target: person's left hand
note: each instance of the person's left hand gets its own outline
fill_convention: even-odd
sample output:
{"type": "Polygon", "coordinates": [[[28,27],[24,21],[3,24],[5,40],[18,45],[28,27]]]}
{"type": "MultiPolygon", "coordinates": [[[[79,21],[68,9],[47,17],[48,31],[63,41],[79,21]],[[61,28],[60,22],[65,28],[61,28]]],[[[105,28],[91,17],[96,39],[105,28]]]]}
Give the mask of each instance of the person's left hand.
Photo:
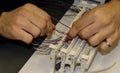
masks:
{"type": "Polygon", "coordinates": [[[19,40],[24,42],[28,44],[30,44],[34,38],[39,37],[37,36],[51,35],[53,30],[55,29],[55,27],[53,23],[52,22],[50,15],[48,14],[43,10],[33,4],[29,3],[26,4],[15,9],[11,11],[7,12],[3,12],[1,16],[0,17],[0,35],[1,35],[6,38],[14,40],[19,40]]]}
{"type": "Polygon", "coordinates": [[[90,44],[90,45],[95,46],[97,46],[98,45],[101,51],[106,52],[108,52],[109,48],[117,43],[120,37],[120,1],[112,1],[108,3],[103,5],[98,6],[91,10],[87,12],[76,21],[74,22],[72,27],[69,32],[68,35],[69,38],[73,38],[78,35],[82,38],[87,40],[90,44]],[[108,44],[104,41],[106,40],[109,44],[108,44]]]}

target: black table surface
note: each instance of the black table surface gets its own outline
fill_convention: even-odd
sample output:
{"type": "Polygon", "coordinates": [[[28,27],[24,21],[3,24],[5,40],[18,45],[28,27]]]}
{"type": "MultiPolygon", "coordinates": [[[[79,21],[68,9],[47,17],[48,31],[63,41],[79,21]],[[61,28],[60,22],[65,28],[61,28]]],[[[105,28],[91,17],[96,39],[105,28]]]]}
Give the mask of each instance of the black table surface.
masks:
{"type": "MultiPolygon", "coordinates": [[[[23,43],[25,42],[10,40],[5,38],[1,36],[0,37],[0,73],[18,73],[18,72],[23,66],[31,56],[35,50],[33,48],[31,45],[30,43],[30,45],[23,43]]],[[[38,6],[48,12],[49,15],[50,13],[50,15],[55,17],[59,20],[69,8],[70,6],[73,2],[74,1],[71,1],[67,0],[70,1],[65,3],[66,5],[67,6],[63,6],[58,4],[54,4],[50,3],[45,5],[41,5],[39,6],[38,4],[38,6]]],[[[53,19],[53,23],[56,24],[57,22],[58,21],[54,21],[53,19]]],[[[40,42],[42,42],[41,40],[40,42]]]]}

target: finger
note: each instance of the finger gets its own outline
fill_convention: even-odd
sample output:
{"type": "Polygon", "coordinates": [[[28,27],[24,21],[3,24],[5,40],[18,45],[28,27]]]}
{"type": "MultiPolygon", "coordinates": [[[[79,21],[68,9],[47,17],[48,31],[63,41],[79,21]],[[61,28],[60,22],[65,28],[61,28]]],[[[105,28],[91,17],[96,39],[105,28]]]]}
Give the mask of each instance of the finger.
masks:
{"type": "Polygon", "coordinates": [[[79,31],[76,27],[72,27],[72,29],[71,27],[68,33],[67,32],[67,37],[71,39],[77,36],[77,35],[79,31]]]}
{"type": "Polygon", "coordinates": [[[113,47],[114,49],[117,45],[119,40],[119,32],[117,30],[114,34],[113,32],[113,36],[112,34],[109,38],[105,39],[107,40],[107,43],[108,41],[111,46],[110,48],[106,43],[106,42],[103,41],[99,46],[100,47],[99,51],[103,54],[107,54],[108,53],[112,50],[113,50],[113,47]]]}
{"type": "Polygon", "coordinates": [[[48,22],[47,22],[45,29],[42,29],[44,30],[42,35],[41,33],[41,36],[46,35],[51,35],[53,30],[55,30],[55,27],[51,20],[48,22]]]}
{"type": "Polygon", "coordinates": [[[94,23],[87,26],[79,32],[80,37],[84,39],[86,39],[90,37],[96,33],[99,32],[101,28],[105,27],[105,26],[97,22],[94,22],[94,23]]]}
{"type": "Polygon", "coordinates": [[[47,25],[48,21],[47,23],[44,19],[40,19],[38,20],[32,20],[36,26],[37,25],[41,30],[40,36],[41,35],[45,35],[47,31],[47,25]]]}
{"type": "MultiPolygon", "coordinates": [[[[24,15],[25,19],[26,18],[34,24],[40,28],[44,28],[43,29],[47,26],[44,25],[47,24],[48,21],[47,21],[40,16],[39,16],[35,13],[31,12],[33,11],[27,10],[25,11],[28,11],[24,13],[23,11],[24,15]]],[[[49,18],[45,16],[43,16],[46,18],[49,18]]],[[[41,15],[42,15],[42,14],[41,13],[41,15]]],[[[50,22],[50,19],[49,20],[50,22]]]]}
{"type": "Polygon", "coordinates": [[[28,44],[32,42],[33,36],[20,28],[21,27],[15,27],[11,30],[13,31],[9,31],[11,32],[11,36],[13,36],[10,38],[13,38],[17,40],[20,40],[28,44]]]}
{"type": "Polygon", "coordinates": [[[46,32],[47,22],[39,16],[35,14],[28,10],[24,10],[26,11],[22,13],[25,13],[23,14],[23,18],[25,18],[30,22],[40,29],[40,35],[44,35],[46,32]]]}
{"type": "Polygon", "coordinates": [[[55,30],[55,28],[54,24],[52,24],[50,23],[52,22],[48,23],[47,31],[46,35],[49,36],[52,34],[53,30],[55,30]]]}
{"type": "Polygon", "coordinates": [[[30,22],[24,18],[23,17],[19,17],[19,20],[18,18],[17,23],[21,28],[29,33],[35,38],[40,35],[41,31],[40,29],[30,22]]]}
{"type": "Polygon", "coordinates": [[[72,25],[78,27],[79,29],[80,30],[81,30],[87,26],[91,24],[95,21],[95,18],[91,12],[92,11],[87,12],[76,21],[76,24],[72,25]]]}
{"type": "Polygon", "coordinates": [[[109,23],[107,21],[103,21],[99,19],[94,22],[95,23],[90,24],[80,31],[79,34],[81,38],[86,39],[94,35],[94,34],[98,32],[103,28],[109,25],[109,23]]]}
{"type": "Polygon", "coordinates": [[[113,25],[108,25],[110,26],[107,26],[102,29],[97,33],[88,39],[88,42],[93,46],[95,46],[99,44],[108,37],[112,35],[115,31],[113,25]]]}
{"type": "Polygon", "coordinates": [[[78,33],[80,31],[84,28],[90,24],[92,24],[93,23],[95,19],[93,15],[92,17],[92,13],[91,15],[89,11],[88,14],[86,14],[81,17],[73,23],[72,28],[69,30],[68,35],[68,36],[72,38],[76,36],[78,33]]]}

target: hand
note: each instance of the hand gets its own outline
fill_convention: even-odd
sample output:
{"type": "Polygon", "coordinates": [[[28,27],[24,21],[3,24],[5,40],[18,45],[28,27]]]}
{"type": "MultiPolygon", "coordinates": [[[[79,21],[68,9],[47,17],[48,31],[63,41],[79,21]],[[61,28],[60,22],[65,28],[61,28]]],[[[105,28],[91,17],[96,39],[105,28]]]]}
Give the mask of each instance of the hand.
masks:
{"type": "Polygon", "coordinates": [[[49,15],[41,9],[34,5],[27,3],[29,4],[25,4],[25,5],[18,8],[12,11],[3,13],[0,18],[0,35],[1,35],[7,38],[15,40],[19,40],[24,41],[24,42],[29,44],[32,40],[32,39],[38,37],[36,36],[50,35],[52,32],[54,28],[54,26],[49,15]]]}
{"type": "Polygon", "coordinates": [[[101,51],[104,52],[108,52],[108,51],[110,47],[110,46],[106,46],[108,45],[103,41],[105,40],[111,44],[111,47],[112,46],[116,44],[119,40],[120,36],[120,1],[112,1],[108,3],[103,5],[98,6],[91,10],[87,12],[81,17],[76,21],[73,24],[73,25],[68,34],[68,37],[73,38],[78,35],[82,38],[87,40],[90,44],[90,45],[95,46],[97,46],[98,45],[101,51]]]}

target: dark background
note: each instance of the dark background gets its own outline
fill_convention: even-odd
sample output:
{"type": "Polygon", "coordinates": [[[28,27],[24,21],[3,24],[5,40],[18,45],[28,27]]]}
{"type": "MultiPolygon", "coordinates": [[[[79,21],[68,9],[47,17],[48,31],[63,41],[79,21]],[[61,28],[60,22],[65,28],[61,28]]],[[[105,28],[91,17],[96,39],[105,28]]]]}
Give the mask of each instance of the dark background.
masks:
{"type": "MultiPolygon", "coordinates": [[[[33,47],[37,47],[31,44],[28,44],[30,45],[23,43],[25,42],[18,41],[7,39],[1,36],[0,37],[0,73],[18,73],[18,72],[26,62],[31,56],[35,50],[34,51],[33,47]]],[[[16,8],[25,4],[26,3],[32,3],[43,9],[49,13],[47,14],[49,14],[54,17],[58,19],[59,20],[69,8],[70,6],[73,2],[73,0],[1,0],[0,3],[0,12],[6,11],[10,11],[16,8]]],[[[41,43],[44,39],[46,37],[41,37],[41,40],[37,40],[37,38],[32,41],[40,41],[37,43],[41,43]]],[[[53,19],[53,23],[55,24],[58,22],[54,20],[53,19]]]]}

